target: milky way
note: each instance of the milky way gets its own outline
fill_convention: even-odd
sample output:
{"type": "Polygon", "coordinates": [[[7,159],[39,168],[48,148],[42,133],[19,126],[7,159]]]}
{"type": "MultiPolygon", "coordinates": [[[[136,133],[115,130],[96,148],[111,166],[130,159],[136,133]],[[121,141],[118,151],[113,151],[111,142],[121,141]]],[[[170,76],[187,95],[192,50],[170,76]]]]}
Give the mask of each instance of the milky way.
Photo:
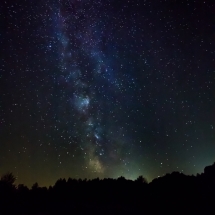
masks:
{"type": "Polygon", "coordinates": [[[214,4],[208,2],[168,1],[107,1],[55,0],[31,2],[10,0],[2,5],[2,32],[1,36],[0,97],[1,104],[0,159],[0,174],[11,170],[17,176],[18,182],[30,185],[37,181],[42,185],[53,184],[57,178],[63,177],[86,178],[124,176],[133,180],[141,174],[150,180],[171,171],[178,171],[190,174],[201,172],[204,166],[211,164],[215,157],[214,112],[215,108],[214,57],[215,44],[214,39],[214,30],[212,21],[214,4]]]}
{"type": "MultiPolygon", "coordinates": [[[[123,131],[123,126],[117,123],[119,120],[116,112],[118,108],[122,110],[122,104],[117,98],[122,91],[123,85],[116,76],[117,70],[112,67],[110,54],[101,48],[105,46],[103,37],[108,37],[100,27],[101,23],[97,21],[102,18],[101,14],[92,13],[97,8],[101,8],[101,3],[97,2],[95,5],[91,5],[78,2],[65,2],[64,5],[61,1],[58,13],[54,15],[57,23],[55,31],[57,35],[59,43],[60,65],[64,84],[68,92],[68,99],[74,111],[77,128],[72,130],[72,136],[77,136],[77,140],[80,148],[83,152],[83,162],[86,168],[95,173],[102,173],[110,171],[108,166],[112,163],[120,164],[127,161],[122,159],[123,155],[122,151],[126,142],[123,131]],[[111,106],[115,106],[116,110],[109,112],[111,106]],[[111,113],[116,120],[110,121],[111,113]]],[[[132,147],[130,146],[130,152],[132,147]]]]}

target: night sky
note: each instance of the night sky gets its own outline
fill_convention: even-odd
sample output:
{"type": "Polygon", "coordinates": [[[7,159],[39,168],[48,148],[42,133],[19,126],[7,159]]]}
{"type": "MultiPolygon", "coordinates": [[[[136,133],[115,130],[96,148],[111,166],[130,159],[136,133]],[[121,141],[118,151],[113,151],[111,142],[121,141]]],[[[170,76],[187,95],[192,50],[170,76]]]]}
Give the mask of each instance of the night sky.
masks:
{"type": "Polygon", "coordinates": [[[149,180],[173,171],[178,171],[188,174],[201,173],[206,165],[212,164],[215,160],[215,2],[207,0],[129,0],[125,1],[107,0],[39,0],[35,1],[25,0],[3,0],[0,7],[0,175],[10,171],[16,175],[18,183],[23,183],[29,186],[36,182],[41,186],[53,185],[57,179],[70,177],[85,179],[123,176],[129,179],[135,179],[141,174],[149,180]]]}

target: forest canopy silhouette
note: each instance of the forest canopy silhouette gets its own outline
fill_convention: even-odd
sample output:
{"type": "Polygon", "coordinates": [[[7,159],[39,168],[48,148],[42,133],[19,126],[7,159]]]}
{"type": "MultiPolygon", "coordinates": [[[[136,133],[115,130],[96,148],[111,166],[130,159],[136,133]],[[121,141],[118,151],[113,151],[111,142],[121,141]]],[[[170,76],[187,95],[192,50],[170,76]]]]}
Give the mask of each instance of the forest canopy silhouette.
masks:
{"type": "Polygon", "coordinates": [[[26,186],[22,184],[16,185],[15,182],[16,178],[13,174],[9,172],[1,176],[0,183],[0,206],[1,214],[20,214],[24,215],[35,214],[39,215],[62,214],[133,214],[137,213],[148,214],[164,214],[168,213],[177,214],[212,214],[213,210],[213,205],[215,201],[215,164],[205,167],[204,173],[193,176],[188,176],[178,172],[173,172],[162,177],[154,179],[150,184],[143,176],[139,176],[135,181],[128,180],[122,176],[117,179],[106,178],[102,179],[96,178],[92,180],[83,179],[61,178],[57,180],[54,186],[44,187],[40,187],[36,182],[30,189],[26,186]]]}

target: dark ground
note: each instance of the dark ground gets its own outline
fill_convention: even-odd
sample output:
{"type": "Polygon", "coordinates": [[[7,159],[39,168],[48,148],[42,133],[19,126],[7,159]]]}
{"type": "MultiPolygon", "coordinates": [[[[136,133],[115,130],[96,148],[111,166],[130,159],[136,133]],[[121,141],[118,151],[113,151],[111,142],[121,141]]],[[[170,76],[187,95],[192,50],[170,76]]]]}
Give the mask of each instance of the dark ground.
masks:
{"type": "Polygon", "coordinates": [[[123,177],[116,179],[105,179],[101,180],[97,178],[93,180],[59,179],[52,188],[40,187],[35,183],[30,190],[24,185],[20,185],[16,186],[13,184],[15,179],[12,173],[8,173],[1,177],[0,186],[0,206],[2,215],[8,214],[32,215],[85,214],[101,214],[105,215],[120,214],[205,214],[214,214],[215,190],[215,164],[205,168],[203,174],[195,176],[187,176],[178,172],[174,172],[153,180],[149,185],[146,180],[141,176],[136,181],[127,180],[123,177]]]}

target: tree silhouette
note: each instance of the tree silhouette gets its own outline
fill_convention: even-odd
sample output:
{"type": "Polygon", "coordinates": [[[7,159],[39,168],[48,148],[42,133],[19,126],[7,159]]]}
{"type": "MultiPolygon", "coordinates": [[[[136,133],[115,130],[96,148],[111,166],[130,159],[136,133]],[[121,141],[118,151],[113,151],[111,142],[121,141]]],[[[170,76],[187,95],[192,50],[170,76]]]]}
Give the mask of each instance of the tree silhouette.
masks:
{"type": "Polygon", "coordinates": [[[15,186],[14,183],[16,179],[12,173],[6,173],[0,177],[0,214],[8,215],[19,214],[25,215],[34,214],[85,214],[89,213],[94,215],[101,214],[115,214],[119,215],[132,214],[144,214],[150,212],[147,214],[167,214],[171,212],[175,214],[206,214],[210,214],[214,209],[215,195],[215,182],[214,178],[215,170],[215,164],[206,167],[203,174],[195,176],[187,176],[178,172],[174,172],[158,178],[149,183],[141,174],[135,181],[129,180],[122,176],[117,179],[112,179],[108,178],[102,179],[97,178],[89,180],[82,179],[62,178],[58,179],[53,187],[39,187],[37,182],[30,189],[22,184],[15,186]]]}
{"type": "Polygon", "coordinates": [[[148,184],[148,182],[146,178],[145,179],[142,175],[138,177],[135,181],[139,183],[143,183],[148,184]]]}
{"type": "Polygon", "coordinates": [[[39,186],[37,182],[33,184],[31,189],[33,190],[37,190],[39,186]]]}
{"type": "Polygon", "coordinates": [[[16,177],[10,172],[7,173],[1,176],[0,181],[0,214],[13,214],[14,210],[15,210],[13,206],[15,205],[16,199],[16,194],[15,196],[16,188],[14,184],[16,179],[16,177]]]}
{"type": "Polygon", "coordinates": [[[11,172],[9,172],[5,174],[1,176],[1,177],[0,181],[8,185],[12,185],[10,186],[14,185],[16,178],[11,172]]]}

